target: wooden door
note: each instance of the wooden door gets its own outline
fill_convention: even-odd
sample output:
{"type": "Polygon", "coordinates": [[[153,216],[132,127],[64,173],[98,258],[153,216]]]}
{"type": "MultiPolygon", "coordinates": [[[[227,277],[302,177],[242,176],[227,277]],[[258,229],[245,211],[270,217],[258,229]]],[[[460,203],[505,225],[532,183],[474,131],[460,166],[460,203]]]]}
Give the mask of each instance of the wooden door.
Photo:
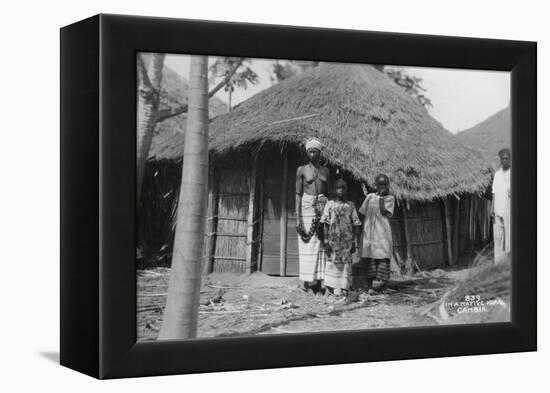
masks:
{"type": "Polygon", "coordinates": [[[262,190],[263,206],[262,217],[263,221],[261,238],[262,244],[262,250],[260,270],[264,273],[269,274],[287,276],[293,276],[298,275],[298,249],[297,234],[295,228],[295,174],[298,163],[297,157],[293,154],[282,153],[278,151],[268,151],[264,155],[263,186],[262,190]]]}

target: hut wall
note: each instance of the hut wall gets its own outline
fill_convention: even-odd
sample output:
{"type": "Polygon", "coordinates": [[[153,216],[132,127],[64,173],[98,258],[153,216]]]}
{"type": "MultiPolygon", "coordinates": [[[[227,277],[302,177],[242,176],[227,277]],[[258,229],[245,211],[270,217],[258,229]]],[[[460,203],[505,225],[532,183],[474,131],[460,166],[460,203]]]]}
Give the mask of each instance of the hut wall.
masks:
{"type": "MultiPolygon", "coordinates": [[[[444,267],[446,262],[444,231],[444,217],[442,216],[441,201],[423,203],[412,203],[407,211],[407,216],[409,231],[409,238],[411,249],[412,257],[421,269],[426,270],[444,267]]],[[[406,246],[403,236],[399,240],[395,239],[394,247],[402,252],[404,246],[406,246]]],[[[399,231],[393,231],[394,236],[399,231]]],[[[402,208],[407,208],[403,205],[402,208]]]]}
{"type": "Polygon", "coordinates": [[[492,233],[491,210],[490,212],[491,206],[491,201],[486,198],[482,198],[481,206],[479,210],[479,214],[478,218],[480,225],[481,230],[480,231],[480,238],[482,245],[486,245],[488,243],[492,240],[492,233]]]}
{"type": "Polygon", "coordinates": [[[213,258],[212,270],[215,272],[246,272],[247,229],[249,197],[250,170],[247,168],[221,168],[217,170],[219,182],[217,199],[218,209],[215,250],[213,258]]]}
{"type": "Polygon", "coordinates": [[[469,264],[476,253],[492,241],[492,225],[490,217],[490,201],[484,196],[469,194],[461,196],[459,208],[459,225],[458,260],[459,264],[464,265],[469,264]]]}
{"type": "Polygon", "coordinates": [[[284,179],[283,172],[284,165],[282,152],[275,149],[269,149],[262,153],[264,163],[262,185],[262,204],[262,231],[260,235],[262,253],[258,269],[267,274],[293,276],[298,274],[298,244],[295,226],[295,177],[296,169],[299,164],[299,156],[292,150],[287,152],[287,164],[286,179],[284,179]],[[286,227],[285,236],[285,242],[283,242],[284,254],[284,265],[281,265],[282,255],[281,244],[283,227],[286,227]],[[283,188],[283,183],[287,186],[283,188]]]}
{"type": "Polygon", "coordinates": [[[174,231],[177,215],[177,208],[181,178],[181,162],[170,160],[162,160],[160,161],[147,161],[145,168],[143,186],[137,208],[137,230],[138,264],[139,268],[162,266],[170,266],[174,236],[174,231]]]}
{"type": "MultiPolygon", "coordinates": [[[[251,266],[246,266],[247,234],[252,164],[247,160],[237,159],[231,155],[222,161],[216,161],[216,179],[219,179],[216,202],[218,208],[212,271],[221,272],[245,272],[258,269],[267,274],[281,274],[280,257],[282,193],[281,189],[283,165],[281,149],[272,149],[262,154],[262,175],[257,179],[255,209],[251,266]]],[[[138,210],[139,266],[169,266],[173,244],[173,232],[181,174],[181,162],[171,161],[150,161],[146,167],[145,185],[138,210]]],[[[460,201],[451,197],[453,251],[460,265],[468,264],[475,252],[492,240],[492,227],[489,216],[490,200],[476,195],[462,195],[460,201]],[[458,236],[454,236],[457,202],[458,206],[458,236]],[[458,237],[458,246],[453,244],[458,237]]],[[[407,213],[412,255],[422,270],[446,266],[447,260],[444,239],[444,218],[441,207],[441,201],[429,203],[411,203],[407,213]]],[[[298,275],[298,247],[295,229],[295,169],[304,162],[304,156],[290,149],[288,155],[286,202],[287,215],[286,230],[286,262],[284,275],[298,275]]],[[[402,210],[403,206],[398,206],[391,221],[395,252],[403,262],[406,258],[406,248],[402,210]]],[[[358,208],[364,198],[359,182],[355,181],[343,174],[349,186],[349,196],[358,208]]],[[[331,168],[332,176],[336,177],[335,169],[331,168]]]]}
{"type": "MultiPolygon", "coordinates": [[[[252,242],[247,242],[248,229],[252,159],[241,154],[230,154],[225,157],[212,160],[212,173],[209,177],[209,197],[215,202],[217,209],[209,208],[204,251],[204,273],[214,272],[246,272],[255,270],[258,253],[256,238],[258,234],[257,216],[252,217],[252,242]],[[246,254],[251,255],[247,265],[246,254]],[[216,195],[210,195],[214,189],[216,195]],[[216,217],[211,217],[214,210],[216,217]]],[[[138,226],[138,263],[140,267],[161,266],[170,266],[174,240],[174,232],[177,216],[178,198],[181,182],[182,160],[153,160],[146,163],[144,186],[137,210],[138,226]]]]}
{"type": "Polygon", "coordinates": [[[471,244],[469,232],[469,210],[470,212],[471,199],[469,195],[463,195],[460,200],[459,213],[459,238],[458,253],[462,257],[469,252],[467,251],[471,248],[471,244]]]}
{"type": "Polygon", "coordinates": [[[287,206],[287,219],[286,228],[287,226],[286,258],[285,275],[290,276],[297,276],[299,272],[298,236],[296,230],[296,216],[295,212],[296,200],[296,170],[299,165],[303,165],[298,160],[297,155],[291,152],[288,157],[287,206]]]}
{"type": "Polygon", "coordinates": [[[394,259],[395,260],[399,260],[398,264],[403,263],[406,259],[406,242],[404,230],[403,219],[403,215],[402,208],[397,206],[394,210],[394,214],[390,220],[392,232],[394,259]]]}
{"type": "Polygon", "coordinates": [[[262,252],[260,264],[260,270],[267,274],[280,274],[280,269],[279,263],[280,259],[280,254],[281,238],[280,233],[281,203],[280,180],[282,176],[282,167],[278,159],[275,164],[272,160],[265,160],[271,164],[264,167],[263,192],[263,219],[262,244],[262,252]]]}

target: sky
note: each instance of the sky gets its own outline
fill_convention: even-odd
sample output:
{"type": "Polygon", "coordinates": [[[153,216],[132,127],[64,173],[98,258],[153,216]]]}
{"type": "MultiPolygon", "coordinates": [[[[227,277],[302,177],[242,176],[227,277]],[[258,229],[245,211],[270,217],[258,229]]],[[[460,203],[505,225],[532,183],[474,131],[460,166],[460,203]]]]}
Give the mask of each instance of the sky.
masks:
{"type": "MultiPolygon", "coordinates": [[[[428,108],[429,113],[452,133],[464,130],[477,124],[509,105],[510,95],[510,72],[494,71],[471,70],[425,67],[404,67],[392,66],[390,67],[404,69],[408,74],[416,76],[422,79],[421,85],[426,89],[426,94],[432,103],[432,107],[428,108]]],[[[252,59],[250,66],[258,75],[259,83],[245,89],[236,89],[233,94],[232,104],[235,105],[272,85],[270,78],[270,67],[274,60],[269,59],[252,59]]],[[[186,79],[189,80],[189,55],[166,55],[165,64],[186,79]]],[[[222,89],[215,96],[227,103],[227,93],[222,89]]],[[[212,56],[210,62],[215,61],[212,56]]]]}

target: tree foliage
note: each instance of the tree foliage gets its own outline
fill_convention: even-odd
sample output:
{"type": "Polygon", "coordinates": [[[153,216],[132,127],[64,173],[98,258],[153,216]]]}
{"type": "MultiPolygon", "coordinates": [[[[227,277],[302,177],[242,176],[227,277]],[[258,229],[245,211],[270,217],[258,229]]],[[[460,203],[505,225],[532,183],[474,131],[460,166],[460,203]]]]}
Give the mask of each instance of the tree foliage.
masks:
{"type": "Polygon", "coordinates": [[[236,88],[246,89],[249,84],[255,85],[258,81],[258,76],[255,71],[254,72],[250,66],[250,60],[248,60],[236,57],[219,57],[209,68],[209,79],[210,83],[214,83],[217,79],[226,77],[233,70],[235,66],[240,65],[224,86],[225,91],[232,91],[236,88]]]}
{"type": "Polygon", "coordinates": [[[277,83],[306,71],[319,65],[320,61],[300,61],[280,60],[276,60],[272,65],[272,71],[271,80],[273,83],[277,83]]]}
{"type": "Polygon", "coordinates": [[[384,68],[383,72],[387,75],[398,85],[404,89],[409,94],[424,107],[431,107],[432,105],[431,100],[427,97],[425,88],[421,84],[423,80],[402,70],[393,68],[384,68]]]}

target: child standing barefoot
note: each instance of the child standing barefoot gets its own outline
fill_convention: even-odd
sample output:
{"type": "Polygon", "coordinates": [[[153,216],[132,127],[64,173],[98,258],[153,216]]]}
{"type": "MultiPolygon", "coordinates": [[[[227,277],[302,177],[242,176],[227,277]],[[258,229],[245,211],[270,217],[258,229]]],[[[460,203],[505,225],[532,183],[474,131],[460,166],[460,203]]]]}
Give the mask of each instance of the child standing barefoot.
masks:
{"type": "Polygon", "coordinates": [[[325,273],[325,284],[327,290],[332,289],[337,296],[343,291],[347,292],[351,284],[351,269],[352,255],[356,250],[361,228],[361,223],[354,205],[347,200],[347,185],[344,180],[340,179],[335,182],[335,199],[327,202],[320,220],[323,225],[324,233],[324,246],[327,253],[327,259],[325,273]]]}
{"type": "Polygon", "coordinates": [[[369,294],[373,294],[373,280],[376,278],[382,282],[381,291],[386,289],[390,274],[390,260],[393,250],[392,234],[389,219],[393,214],[394,209],[395,199],[392,195],[389,195],[389,186],[390,184],[388,176],[381,174],[375,178],[376,193],[369,193],[358,212],[365,216],[363,228],[361,256],[366,263],[367,269],[367,287],[369,294]]]}

